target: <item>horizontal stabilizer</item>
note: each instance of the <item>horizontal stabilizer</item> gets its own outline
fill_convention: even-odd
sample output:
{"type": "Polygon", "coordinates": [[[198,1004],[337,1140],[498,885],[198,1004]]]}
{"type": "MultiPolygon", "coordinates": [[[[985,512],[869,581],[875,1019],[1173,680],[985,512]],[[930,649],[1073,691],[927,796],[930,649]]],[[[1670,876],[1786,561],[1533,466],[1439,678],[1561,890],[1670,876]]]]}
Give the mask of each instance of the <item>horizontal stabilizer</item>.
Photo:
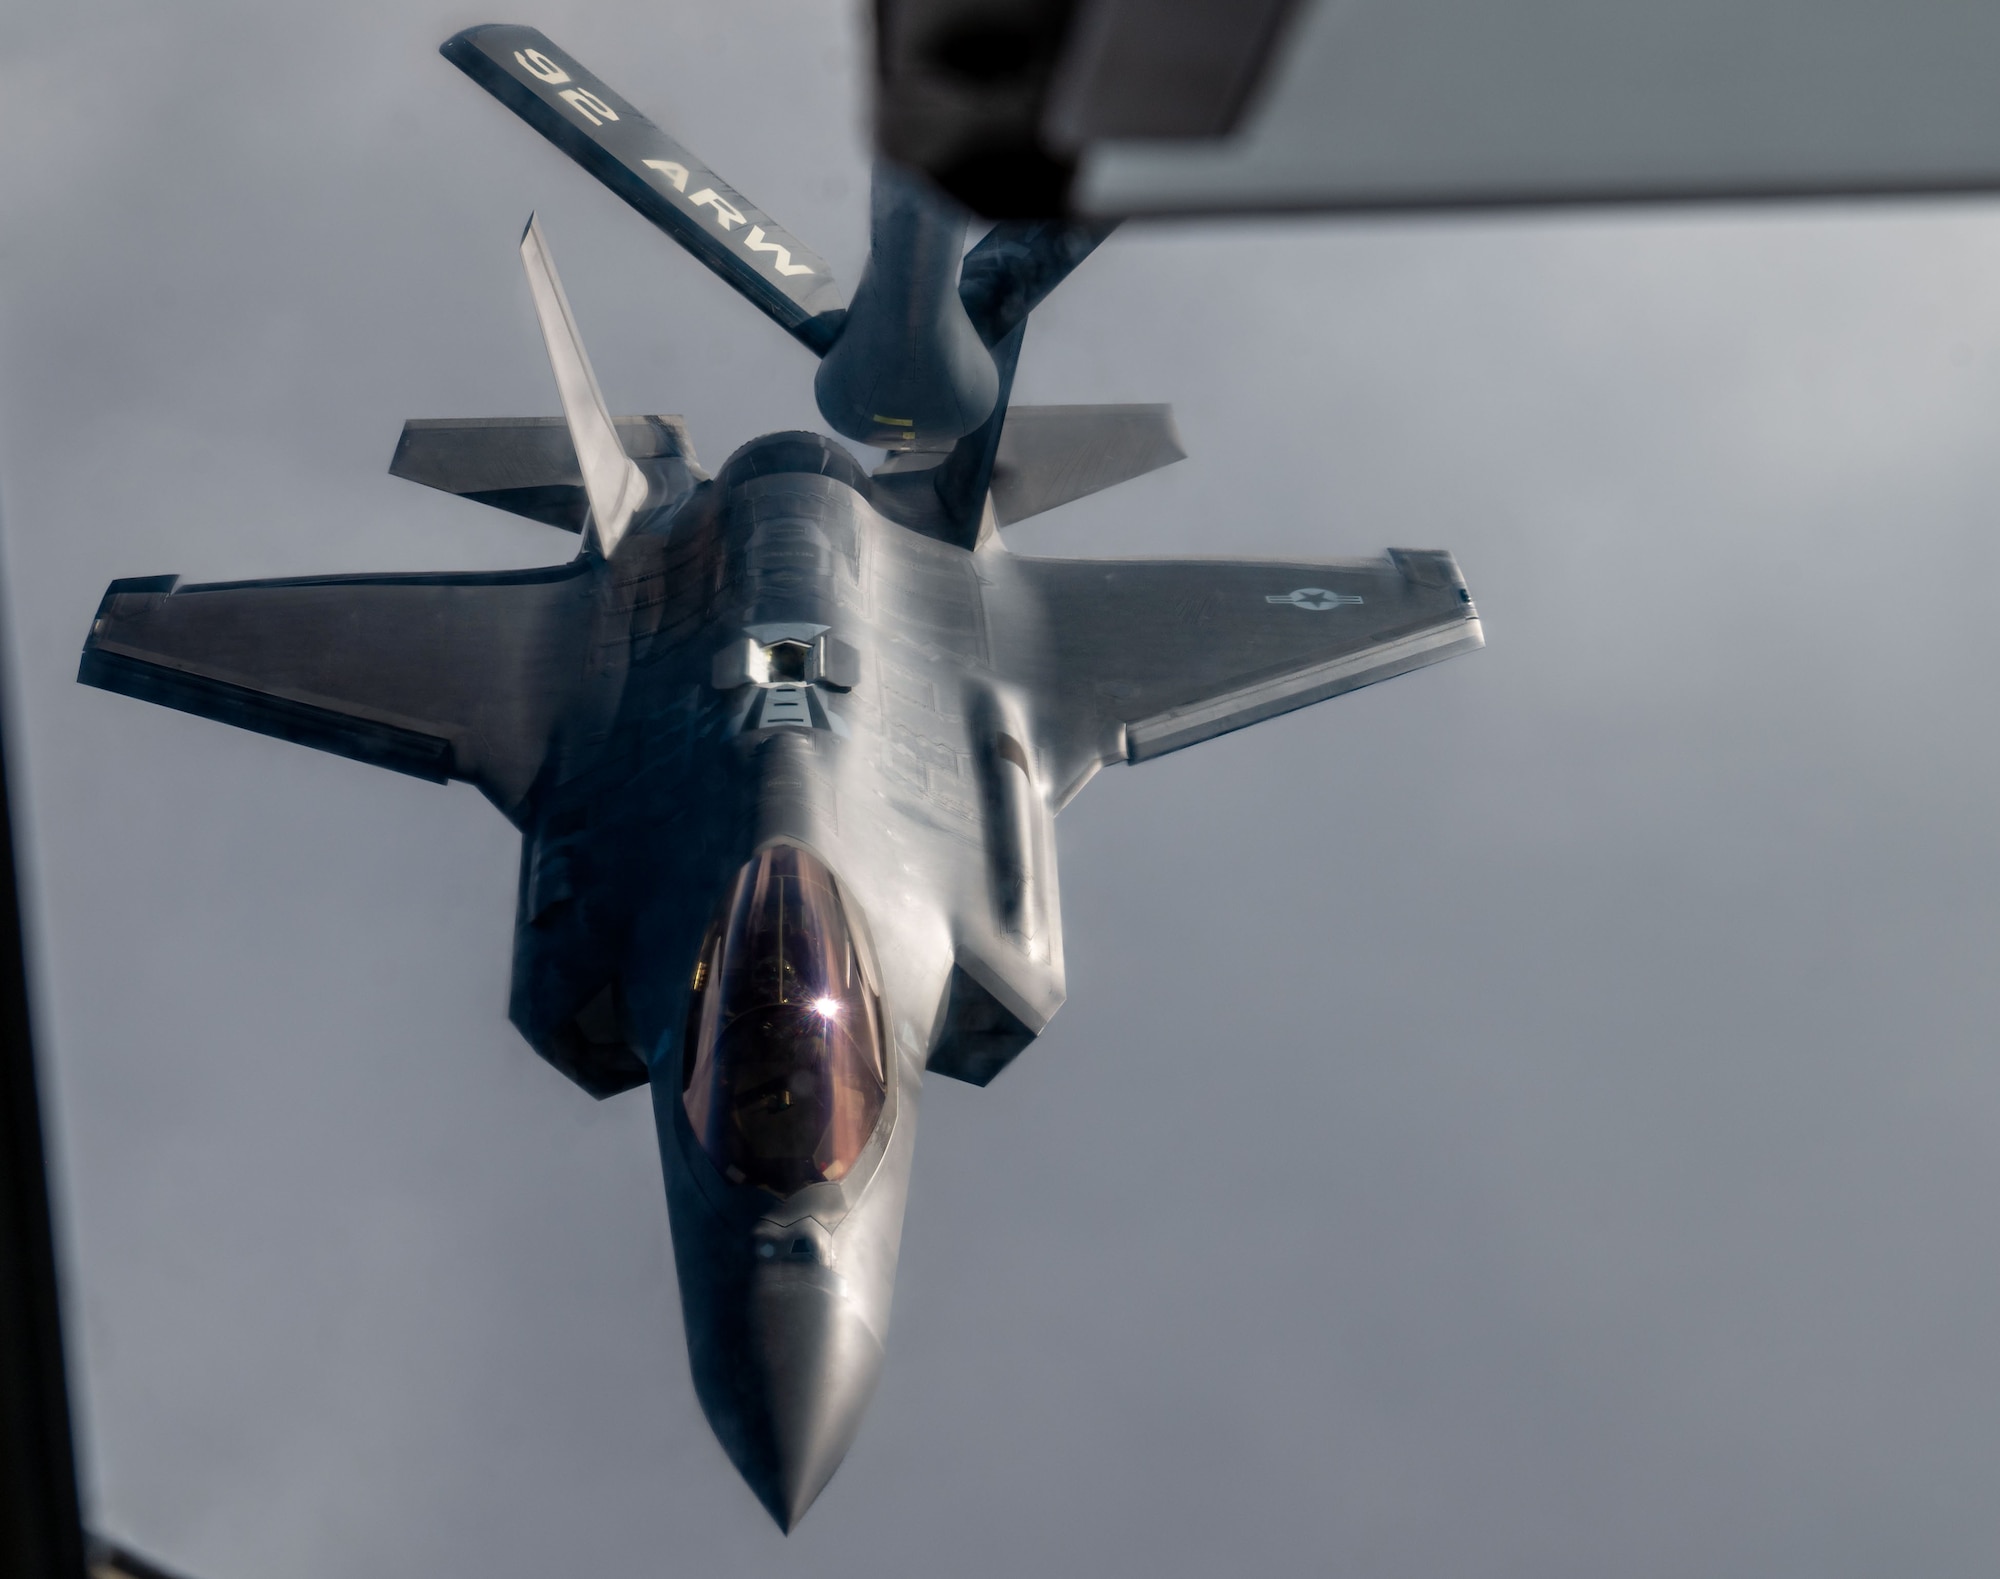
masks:
{"type": "Polygon", "coordinates": [[[1161,404],[1013,406],[1008,411],[995,458],[991,486],[996,519],[1006,526],[1171,464],[1185,457],[1170,406],[1161,404]]]}
{"type": "Polygon", "coordinates": [[[466,29],[439,46],[448,59],[816,353],[823,354],[838,336],[846,301],[827,264],[543,34],[533,28],[495,24],[466,29]]]}
{"type": "MultiPolygon", "coordinates": [[[[573,444],[563,418],[414,419],[406,423],[389,468],[390,474],[580,534],[589,515],[589,503],[573,444]]],[[[703,479],[681,417],[670,414],[616,417],[613,421],[624,452],[651,476],[656,496],[667,501],[703,479]]]]}

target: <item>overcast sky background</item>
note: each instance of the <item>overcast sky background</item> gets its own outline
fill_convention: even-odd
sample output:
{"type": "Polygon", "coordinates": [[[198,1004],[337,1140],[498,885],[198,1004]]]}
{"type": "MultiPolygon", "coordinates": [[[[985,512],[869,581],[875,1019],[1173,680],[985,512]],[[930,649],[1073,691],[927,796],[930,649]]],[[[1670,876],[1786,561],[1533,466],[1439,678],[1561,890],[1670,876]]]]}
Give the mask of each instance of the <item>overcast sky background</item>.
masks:
{"type": "Polygon", "coordinates": [[[810,357],[434,54],[458,26],[507,19],[544,27],[856,279],[865,235],[865,142],[853,8],[820,0],[558,0],[496,16],[417,0],[74,2],[12,17],[0,75],[0,442],[16,781],[25,815],[87,1477],[98,1521],[198,1579],[1253,1572],[1399,1579],[1990,1576],[2000,1564],[2000,917],[1993,607],[2000,546],[2000,209],[1987,204],[1464,222],[1243,224],[1121,233],[1035,317],[1016,392],[1026,401],[1172,400],[1192,458],[1010,534],[1035,553],[1337,556],[1404,544],[1455,549],[1486,621],[1487,651],[1094,783],[1061,819],[1070,1004],[995,1087],[927,1089],[889,1368],[856,1449],[795,1537],[780,1538],[715,1446],[689,1385],[647,1099],[593,1103],[536,1060],[504,1020],[517,837],[470,788],[437,788],[74,685],[77,650],[107,580],[529,565],[568,557],[572,539],[385,475],[402,419],[557,410],[513,246],[537,207],[614,409],[683,412],[710,465],[762,430],[814,425],[810,357]]]}

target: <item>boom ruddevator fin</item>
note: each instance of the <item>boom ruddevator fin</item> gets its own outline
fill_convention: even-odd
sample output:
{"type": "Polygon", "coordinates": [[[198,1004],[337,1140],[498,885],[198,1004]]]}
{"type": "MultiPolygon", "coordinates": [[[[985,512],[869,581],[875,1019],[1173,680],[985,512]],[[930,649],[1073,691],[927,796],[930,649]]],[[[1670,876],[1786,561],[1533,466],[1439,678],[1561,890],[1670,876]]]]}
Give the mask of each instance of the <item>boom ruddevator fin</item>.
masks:
{"type": "Polygon", "coordinates": [[[647,478],[625,450],[603,398],[552,259],[535,218],[531,215],[521,241],[521,254],[592,515],[594,539],[601,553],[610,557],[636,513],[645,505],[650,490],[647,478]]]}
{"type": "Polygon", "coordinates": [[[814,352],[823,355],[839,335],[847,302],[827,263],[720,178],[715,172],[536,28],[489,23],[464,30],[442,43],[439,52],[814,352]]]}

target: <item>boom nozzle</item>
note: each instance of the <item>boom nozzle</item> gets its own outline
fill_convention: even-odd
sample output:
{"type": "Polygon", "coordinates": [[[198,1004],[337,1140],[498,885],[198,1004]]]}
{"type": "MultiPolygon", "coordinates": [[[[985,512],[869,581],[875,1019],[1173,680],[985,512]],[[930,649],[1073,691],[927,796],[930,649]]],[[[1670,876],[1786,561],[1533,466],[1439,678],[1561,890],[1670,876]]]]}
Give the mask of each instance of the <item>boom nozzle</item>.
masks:
{"type": "Polygon", "coordinates": [[[814,382],[821,416],[846,438],[890,449],[945,449],[980,426],[992,413],[999,397],[999,371],[960,299],[959,279],[969,215],[913,177],[885,164],[876,166],[872,195],[871,254],[838,339],[822,360],[814,382]]]}

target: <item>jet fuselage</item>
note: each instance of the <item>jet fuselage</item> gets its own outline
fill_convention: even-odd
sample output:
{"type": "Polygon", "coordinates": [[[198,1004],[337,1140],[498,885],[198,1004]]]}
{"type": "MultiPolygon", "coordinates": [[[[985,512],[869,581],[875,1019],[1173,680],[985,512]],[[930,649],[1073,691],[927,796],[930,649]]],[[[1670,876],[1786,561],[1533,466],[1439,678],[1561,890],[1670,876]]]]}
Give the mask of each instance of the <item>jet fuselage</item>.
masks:
{"type": "MultiPolygon", "coordinates": [[[[585,1025],[644,1061],[653,1092],[696,1388],[721,1440],[776,1518],[788,1527],[838,1463],[878,1373],[889,1316],[921,1075],[940,1029],[960,939],[1004,939],[1025,965],[1056,974],[1051,814],[1033,785],[1019,705],[992,672],[977,556],[893,522],[869,504],[867,477],[842,448],[810,435],[775,435],[745,448],[712,481],[628,533],[611,559],[595,566],[593,674],[527,805],[514,1016],[533,1041],[585,1025]],[[700,987],[712,991],[737,886],[774,847],[829,877],[862,994],[872,1001],[880,1093],[865,1134],[831,1165],[747,1177],[717,1133],[741,1134],[744,1115],[707,1111],[708,1144],[694,1125],[716,1073],[696,1070],[700,987]]],[[[732,1017],[837,1007],[790,962],[764,958],[763,999],[728,1006],[732,1017]]],[[[793,1136],[818,1143],[837,1115],[820,1091],[779,1091],[793,1136]]],[[[733,1044],[713,1058],[771,1062],[770,1048],[733,1044]]],[[[797,1059],[793,1080],[826,1085],[828,1074],[797,1059]]],[[[747,952],[783,948],[776,936],[737,940],[747,952]]],[[[797,885],[789,870],[763,881],[797,885]]]]}

